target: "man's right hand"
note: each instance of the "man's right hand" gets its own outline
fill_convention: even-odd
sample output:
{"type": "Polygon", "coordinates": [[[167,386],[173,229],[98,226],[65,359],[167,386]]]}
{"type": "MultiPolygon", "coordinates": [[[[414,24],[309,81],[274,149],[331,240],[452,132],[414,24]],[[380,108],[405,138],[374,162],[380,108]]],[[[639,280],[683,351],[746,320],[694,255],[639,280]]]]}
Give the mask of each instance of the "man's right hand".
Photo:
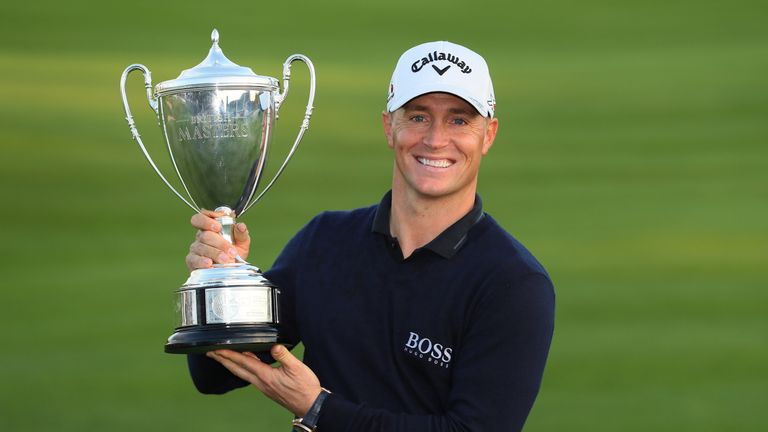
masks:
{"type": "Polygon", "coordinates": [[[215,263],[223,264],[235,262],[235,257],[239,256],[245,260],[249,254],[250,239],[246,225],[242,223],[237,223],[233,230],[233,240],[234,244],[230,244],[221,234],[221,225],[216,219],[224,214],[206,210],[194,215],[191,219],[191,224],[198,229],[195,240],[191,245],[185,260],[189,271],[202,268],[210,268],[215,263]]]}

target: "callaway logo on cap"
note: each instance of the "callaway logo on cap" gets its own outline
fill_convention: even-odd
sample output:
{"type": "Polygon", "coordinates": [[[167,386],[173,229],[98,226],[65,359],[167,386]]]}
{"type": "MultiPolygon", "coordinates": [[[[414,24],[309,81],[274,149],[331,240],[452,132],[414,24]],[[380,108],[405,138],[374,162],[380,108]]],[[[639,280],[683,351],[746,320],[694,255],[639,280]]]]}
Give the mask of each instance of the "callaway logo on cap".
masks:
{"type": "Polygon", "coordinates": [[[447,41],[440,41],[421,44],[405,52],[398,61],[390,83],[387,101],[387,111],[393,112],[414,98],[430,92],[443,92],[455,95],[467,101],[483,116],[493,117],[496,103],[492,83],[487,64],[481,56],[465,47],[447,41]]]}

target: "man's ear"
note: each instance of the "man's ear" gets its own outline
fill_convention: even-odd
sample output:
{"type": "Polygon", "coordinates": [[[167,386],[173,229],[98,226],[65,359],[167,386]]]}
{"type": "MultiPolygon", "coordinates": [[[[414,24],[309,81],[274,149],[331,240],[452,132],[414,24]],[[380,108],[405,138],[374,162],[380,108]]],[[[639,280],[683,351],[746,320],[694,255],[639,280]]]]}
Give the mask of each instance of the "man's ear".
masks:
{"type": "Polygon", "coordinates": [[[387,144],[390,149],[394,148],[394,146],[392,134],[393,134],[392,127],[392,120],[393,114],[386,111],[382,112],[382,122],[385,135],[387,140],[387,144]]]}
{"type": "Polygon", "coordinates": [[[485,156],[493,145],[497,133],[498,127],[498,118],[493,118],[489,120],[487,128],[485,133],[482,151],[482,155],[485,156]]]}

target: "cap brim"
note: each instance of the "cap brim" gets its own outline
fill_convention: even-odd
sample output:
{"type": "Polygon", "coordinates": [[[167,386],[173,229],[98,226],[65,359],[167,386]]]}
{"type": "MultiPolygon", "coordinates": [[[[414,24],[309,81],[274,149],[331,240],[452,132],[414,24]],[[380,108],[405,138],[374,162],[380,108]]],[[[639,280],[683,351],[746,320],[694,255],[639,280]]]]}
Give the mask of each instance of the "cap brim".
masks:
{"type": "Polygon", "coordinates": [[[461,98],[474,107],[480,115],[487,117],[493,117],[493,111],[489,110],[487,105],[482,101],[478,101],[470,96],[468,91],[460,87],[450,86],[440,83],[431,83],[431,85],[425,85],[418,88],[410,89],[410,91],[400,96],[395,96],[387,105],[388,112],[393,112],[405,105],[411,100],[425,94],[439,92],[451,94],[461,98]]]}

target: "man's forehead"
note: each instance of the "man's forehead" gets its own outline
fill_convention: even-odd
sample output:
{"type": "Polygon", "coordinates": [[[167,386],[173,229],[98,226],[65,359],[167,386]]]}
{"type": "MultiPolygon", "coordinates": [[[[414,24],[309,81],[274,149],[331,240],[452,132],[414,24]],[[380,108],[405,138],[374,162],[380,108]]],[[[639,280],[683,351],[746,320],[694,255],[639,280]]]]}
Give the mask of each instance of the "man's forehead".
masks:
{"type": "Polygon", "coordinates": [[[481,115],[474,107],[465,100],[453,94],[441,92],[434,92],[422,95],[410,100],[402,106],[402,110],[427,110],[432,109],[436,106],[445,107],[451,112],[477,115],[481,115]]]}

